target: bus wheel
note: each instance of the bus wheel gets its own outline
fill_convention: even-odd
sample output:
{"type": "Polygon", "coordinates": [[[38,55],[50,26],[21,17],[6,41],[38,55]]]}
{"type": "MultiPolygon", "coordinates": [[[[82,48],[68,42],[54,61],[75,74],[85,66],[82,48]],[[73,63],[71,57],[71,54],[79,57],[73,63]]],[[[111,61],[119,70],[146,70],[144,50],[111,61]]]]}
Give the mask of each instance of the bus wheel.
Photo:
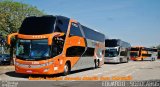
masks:
{"type": "Polygon", "coordinates": [[[64,67],[64,70],[63,75],[65,76],[69,74],[70,72],[70,64],[67,62],[64,67]]]}
{"type": "Polygon", "coordinates": [[[151,61],[155,61],[155,57],[154,59],[153,57],[151,61]]]}
{"type": "Polygon", "coordinates": [[[129,58],[128,57],[126,63],[130,62],[129,61],[129,58]]]}
{"type": "Polygon", "coordinates": [[[95,68],[98,68],[99,66],[99,60],[95,59],[95,68]]]}
{"type": "Polygon", "coordinates": [[[140,60],[143,61],[143,58],[140,60]]]}
{"type": "Polygon", "coordinates": [[[122,60],[122,58],[120,58],[119,63],[120,63],[124,62],[122,60]]]}
{"type": "Polygon", "coordinates": [[[14,65],[14,62],[11,60],[9,63],[9,65],[14,65]]]}

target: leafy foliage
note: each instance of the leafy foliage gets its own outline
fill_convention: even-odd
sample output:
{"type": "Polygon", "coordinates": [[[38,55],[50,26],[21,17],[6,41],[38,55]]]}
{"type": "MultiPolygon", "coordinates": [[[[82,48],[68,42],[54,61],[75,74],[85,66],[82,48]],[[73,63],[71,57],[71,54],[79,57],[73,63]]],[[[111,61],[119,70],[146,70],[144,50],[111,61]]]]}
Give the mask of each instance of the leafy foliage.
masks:
{"type": "Polygon", "coordinates": [[[21,24],[25,17],[32,16],[40,16],[44,14],[43,12],[37,9],[37,8],[27,4],[25,4],[18,2],[14,2],[10,0],[1,0],[0,3],[0,33],[4,36],[6,36],[11,33],[16,32],[18,31],[21,24]]]}

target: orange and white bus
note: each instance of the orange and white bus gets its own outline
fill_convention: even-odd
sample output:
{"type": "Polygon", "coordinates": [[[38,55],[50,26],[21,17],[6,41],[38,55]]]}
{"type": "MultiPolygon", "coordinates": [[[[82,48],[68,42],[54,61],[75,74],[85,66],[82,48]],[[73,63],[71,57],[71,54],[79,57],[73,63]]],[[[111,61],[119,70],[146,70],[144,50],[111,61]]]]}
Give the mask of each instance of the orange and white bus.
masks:
{"type": "Polygon", "coordinates": [[[15,69],[16,73],[29,74],[53,74],[62,73],[65,75],[69,74],[70,71],[93,67],[97,68],[104,64],[105,42],[105,35],[101,33],[86,27],[82,25],[78,22],[72,19],[66,17],[60,16],[52,16],[46,15],[48,16],[34,17],[27,17],[23,22],[18,33],[15,33],[8,35],[8,44],[12,43],[11,42],[11,38],[15,36],[17,40],[16,50],[15,69]]]}
{"type": "Polygon", "coordinates": [[[138,60],[142,60],[142,48],[143,48],[145,47],[140,47],[136,46],[138,47],[131,47],[130,54],[130,59],[135,61],[138,60]]]}
{"type": "Polygon", "coordinates": [[[139,47],[132,47],[131,50],[130,55],[132,60],[148,60],[155,61],[157,59],[158,53],[157,49],[155,48],[139,47]]]}

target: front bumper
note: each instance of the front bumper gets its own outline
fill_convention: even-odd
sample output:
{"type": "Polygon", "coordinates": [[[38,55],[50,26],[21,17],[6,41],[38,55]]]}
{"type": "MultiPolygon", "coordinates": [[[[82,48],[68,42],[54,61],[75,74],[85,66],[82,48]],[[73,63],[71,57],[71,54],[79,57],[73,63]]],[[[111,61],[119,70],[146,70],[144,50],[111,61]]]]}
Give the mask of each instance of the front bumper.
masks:
{"type": "Polygon", "coordinates": [[[105,63],[119,63],[120,62],[119,59],[120,58],[114,57],[111,58],[105,57],[104,60],[105,63]]]}
{"type": "Polygon", "coordinates": [[[46,66],[39,68],[31,68],[28,64],[28,68],[26,68],[18,66],[15,65],[15,71],[16,73],[27,74],[55,74],[59,73],[58,70],[54,70],[54,67],[52,65],[48,66],[46,66]],[[29,69],[29,67],[30,67],[30,68],[29,69]]]}

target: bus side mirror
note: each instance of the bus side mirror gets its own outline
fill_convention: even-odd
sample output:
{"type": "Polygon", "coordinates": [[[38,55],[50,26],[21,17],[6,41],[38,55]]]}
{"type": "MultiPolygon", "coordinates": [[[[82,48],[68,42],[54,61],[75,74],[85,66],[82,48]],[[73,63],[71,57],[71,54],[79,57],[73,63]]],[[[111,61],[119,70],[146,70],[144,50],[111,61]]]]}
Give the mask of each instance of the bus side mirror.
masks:
{"type": "Polygon", "coordinates": [[[9,34],[7,37],[7,44],[10,45],[11,45],[11,39],[13,36],[17,36],[19,34],[17,33],[11,33],[13,34],[9,34]]]}

